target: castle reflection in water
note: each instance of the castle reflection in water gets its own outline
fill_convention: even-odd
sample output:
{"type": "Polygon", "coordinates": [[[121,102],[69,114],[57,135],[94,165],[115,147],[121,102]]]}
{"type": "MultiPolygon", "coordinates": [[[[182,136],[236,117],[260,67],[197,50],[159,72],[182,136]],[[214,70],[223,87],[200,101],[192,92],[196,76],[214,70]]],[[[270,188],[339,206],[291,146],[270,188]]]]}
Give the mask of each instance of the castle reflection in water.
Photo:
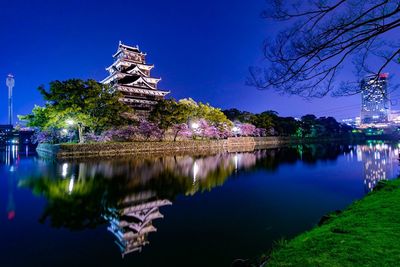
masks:
{"type": "MultiPolygon", "coordinates": [[[[396,177],[395,167],[398,163],[398,148],[384,143],[371,143],[366,145],[301,145],[271,149],[258,150],[246,153],[222,153],[214,155],[200,155],[196,156],[180,155],[160,157],[143,157],[60,162],[56,163],[46,160],[35,158],[35,168],[29,177],[19,179],[19,185],[29,188],[45,197],[49,201],[40,221],[50,220],[54,226],[78,229],[108,223],[108,229],[114,236],[123,256],[135,251],[141,251],[144,246],[149,244],[148,236],[157,230],[152,221],[164,218],[160,210],[172,204],[177,195],[191,195],[223,185],[228,178],[243,170],[254,168],[276,170],[280,164],[302,162],[313,164],[321,160],[336,160],[340,155],[345,155],[348,161],[358,161],[363,163],[364,171],[364,185],[366,191],[371,191],[379,181],[396,177]],[[76,203],[85,203],[84,207],[76,203]],[[61,210],[75,211],[69,213],[61,210]]],[[[13,173],[17,170],[21,154],[16,147],[9,147],[1,154],[2,165],[10,172],[8,217],[15,217],[15,205],[13,200],[14,178],[13,173]]]]}

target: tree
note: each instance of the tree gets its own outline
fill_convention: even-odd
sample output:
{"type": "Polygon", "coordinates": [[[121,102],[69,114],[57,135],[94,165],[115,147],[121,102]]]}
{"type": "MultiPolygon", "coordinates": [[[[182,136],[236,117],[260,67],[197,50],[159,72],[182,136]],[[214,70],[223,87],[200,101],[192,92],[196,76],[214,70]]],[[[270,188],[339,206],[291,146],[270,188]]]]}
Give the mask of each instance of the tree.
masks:
{"type": "Polygon", "coordinates": [[[260,67],[251,68],[250,83],[262,89],[273,88],[282,93],[294,94],[306,97],[322,97],[330,92],[334,95],[346,95],[358,93],[362,89],[359,85],[360,80],[368,75],[378,78],[392,62],[398,63],[400,48],[397,29],[400,25],[400,0],[320,0],[298,1],[270,0],[270,9],[262,13],[265,18],[276,20],[282,25],[286,22],[287,27],[271,39],[265,42],[264,54],[269,64],[264,72],[260,67]],[[338,88],[336,80],[342,68],[350,63],[351,59],[356,66],[355,77],[349,79],[340,83],[338,88]]]}
{"type": "Polygon", "coordinates": [[[174,139],[172,140],[176,141],[178,136],[183,137],[187,137],[185,138],[191,137],[193,133],[192,132],[189,126],[185,123],[180,123],[182,124],[176,124],[172,126],[172,128],[174,139]]]}
{"type": "Polygon", "coordinates": [[[189,125],[192,122],[203,120],[207,121],[207,125],[215,127],[220,131],[225,131],[225,128],[232,126],[232,123],[219,108],[215,108],[208,104],[198,103],[190,98],[187,99],[183,99],[176,101],[172,99],[160,101],[151,112],[149,120],[157,124],[164,132],[170,129],[172,129],[175,141],[180,131],[180,127],[184,127],[183,124],[189,125]]]}
{"type": "Polygon", "coordinates": [[[238,109],[234,108],[226,110],[223,111],[223,112],[230,121],[238,121],[244,123],[249,123],[253,120],[255,115],[253,113],[245,111],[239,111],[238,109]]]}
{"type": "Polygon", "coordinates": [[[279,134],[282,135],[286,135],[290,136],[292,135],[296,135],[297,130],[300,126],[300,124],[297,120],[292,117],[281,117],[276,123],[275,127],[279,134]]]}
{"type": "Polygon", "coordinates": [[[317,121],[317,117],[316,116],[311,114],[308,114],[301,117],[301,121],[302,125],[303,133],[304,136],[315,136],[316,134],[315,130],[316,130],[317,121]]]}
{"type": "Polygon", "coordinates": [[[198,135],[204,138],[217,139],[220,137],[220,132],[216,126],[212,125],[209,124],[207,120],[203,119],[200,119],[199,121],[198,135]]]}
{"type": "Polygon", "coordinates": [[[41,129],[46,127],[46,125],[49,120],[51,115],[48,108],[35,105],[33,109],[32,108],[32,113],[27,115],[20,115],[18,116],[19,120],[27,122],[27,126],[41,129]]]}
{"type": "Polygon", "coordinates": [[[162,137],[162,132],[160,128],[154,123],[149,122],[146,120],[141,120],[138,127],[138,133],[144,137],[146,139],[144,140],[149,140],[151,138],[157,139],[161,139],[162,137]]]}
{"type": "Polygon", "coordinates": [[[256,131],[256,127],[253,125],[248,123],[244,123],[239,125],[240,133],[241,136],[251,136],[255,135],[256,131]]]}
{"type": "Polygon", "coordinates": [[[73,126],[78,128],[80,142],[84,142],[83,133],[84,129],[91,131],[100,132],[106,129],[117,126],[125,125],[132,120],[126,117],[132,117],[133,110],[119,100],[121,96],[120,92],[112,90],[108,87],[93,80],[84,81],[79,79],[72,79],[64,81],[54,81],[50,83],[50,87],[47,89],[43,86],[39,87],[39,90],[47,102],[45,107],[41,107],[35,106],[31,114],[19,118],[27,121],[27,126],[37,127],[42,130],[50,128],[64,128],[73,126]]]}
{"type": "Polygon", "coordinates": [[[252,120],[251,123],[257,127],[258,128],[262,128],[267,130],[267,131],[275,126],[274,123],[275,120],[276,122],[276,117],[277,117],[276,113],[270,112],[271,111],[266,111],[256,115],[252,120]]]}

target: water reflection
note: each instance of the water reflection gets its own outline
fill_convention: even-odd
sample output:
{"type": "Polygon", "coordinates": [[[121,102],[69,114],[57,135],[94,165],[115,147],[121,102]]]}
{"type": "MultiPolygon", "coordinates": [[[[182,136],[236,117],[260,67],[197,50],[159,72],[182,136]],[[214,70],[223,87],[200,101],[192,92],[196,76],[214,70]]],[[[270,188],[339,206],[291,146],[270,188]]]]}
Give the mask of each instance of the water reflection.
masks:
{"type": "Polygon", "coordinates": [[[7,181],[7,189],[8,193],[7,200],[7,216],[8,220],[13,220],[16,215],[16,206],[14,197],[15,181],[15,173],[17,170],[20,159],[19,154],[19,148],[17,145],[5,146],[5,151],[1,155],[1,162],[4,163],[4,167],[8,170],[7,181]]]}
{"type": "Polygon", "coordinates": [[[399,153],[398,149],[391,146],[387,144],[381,143],[371,143],[365,146],[357,146],[357,157],[358,161],[362,161],[364,165],[364,184],[366,192],[370,192],[377,184],[381,180],[386,180],[394,177],[398,175],[394,170],[396,165],[398,165],[399,153]]]}
{"type": "Polygon", "coordinates": [[[107,229],[112,233],[113,233],[116,239],[116,243],[120,248],[122,256],[137,251],[141,251],[143,246],[149,244],[148,238],[148,234],[157,230],[153,225],[152,220],[164,218],[163,217],[159,210],[160,207],[173,204],[169,200],[163,199],[157,199],[156,193],[149,191],[145,191],[139,193],[133,194],[122,200],[118,207],[109,209],[110,213],[104,217],[110,224],[107,229]]]}
{"type": "MultiPolygon", "coordinates": [[[[163,218],[162,210],[166,206],[171,206],[178,195],[193,195],[210,190],[225,183],[229,177],[234,177],[243,171],[265,170],[271,172],[276,171],[281,164],[296,164],[300,162],[311,166],[319,162],[335,162],[339,156],[345,155],[349,161],[363,161],[365,169],[364,182],[367,190],[371,190],[379,180],[394,177],[393,164],[397,160],[398,150],[384,144],[358,145],[360,146],[328,144],[329,145],[301,145],[271,149],[259,150],[247,153],[222,153],[215,155],[202,155],[196,156],[180,155],[160,157],[146,157],[77,161],[68,161],[57,163],[37,159],[37,174],[19,180],[20,186],[30,188],[34,194],[47,198],[47,203],[39,222],[48,223],[53,227],[81,230],[106,224],[123,256],[132,252],[141,251],[144,246],[149,244],[149,235],[157,230],[154,224],[154,220],[163,218]]],[[[10,149],[3,160],[7,166],[16,165],[8,162],[17,162],[18,153],[10,149]]]]}

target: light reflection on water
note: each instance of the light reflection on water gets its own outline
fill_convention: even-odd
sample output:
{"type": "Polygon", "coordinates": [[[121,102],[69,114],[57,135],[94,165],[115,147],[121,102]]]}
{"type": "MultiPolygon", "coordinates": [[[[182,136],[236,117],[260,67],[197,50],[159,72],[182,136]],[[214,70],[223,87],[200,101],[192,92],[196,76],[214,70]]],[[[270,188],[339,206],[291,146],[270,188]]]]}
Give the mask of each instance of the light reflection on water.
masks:
{"type": "MultiPolygon", "coordinates": [[[[30,156],[28,146],[20,149],[16,146],[7,147],[1,155],[2,166],[7,177],[7,220],[13,220],[16,216],[16,204],[27,205],[14,200],[14,195],[19,189],[28,188],[37,196],[44,197],[47,203],[41,214],[35,214],[41,223],[49,222],[51,227],[78,230],[91,229],[106,225],[122,255],[143,251],[145,247],[151,247],[152,236],[157,236],[158,226],[168,215],[161,211],[169,206],[169,212],[182,209],[181,199],[189,203],[199,198],[206,202],[208,195],[202,192],[211,192],[220,187],[220,199],[231,199],[232,203],[236,198],[230,187],[225,185],[229,178],[239,179],[242,187],[253,188],[249,190],[264,190],[265,184],[261,177],[265,171],[273,174],[281,168],[290,168],[287,175],[298,176],[299,181],[304,180],[313,166],[323,169],[326,162],[337,163],[343,157],[348,164],[340,163],[337,169],[346,172],[359,166],[355,163],[360,163],[362,167],[364,190],[369,193],[380,180],[390,179],[398,176],[398,146],[381,143],[371,143],[366,145],[301,145],[285,148],[262,150],[244,153],[223,153],[215,155],[192,156],[182,155],[159,157],[147,157],[55,162],[30,156]],[[255,180],[243,178],[252,174],[262,175],[255,180]],[[299,170],[296,166],[300,163],[305,165],[299,170]],[[26,163],[20,168],[20,161],[26,163]],[[256,187],[249,185],[254,182],[256,187]],[[180,204],[175,207],[176,202],[180,204]]],[[[314,214],[312,219],[304,215],[307,223],[302,226],[292,226],[293,230],[278,229],[272,234],[268,232],[269,243],[281,235],[291,236],[306,227],[322,214],[314,214]]],[[[248,209],[245,205],[251,205],[262,210],[262,204],[243,199],[243,208],[237,207],[237,212],[247,216],[248,209]]],[[[334,202],[327,200],[327,205],[318,211],[341,207],[342,203],[336,207],[334,202]]],[[[206,220],[212,221],[218,212],[208,206],[210,217],[206,220]]],[[[318,190],[331,190],[322,188],[332,182],[316,180],[322,187],[318,190]]],[[[182,225],[171,225],[169,229],[178,232],[182,225]]],[[[227,252],[225,263],[230,262],[235,258],[227,252]]],[[[261,241],[254,244],[254,249],[263,249],[261,241]]],[[[129,257],[121,266],[135,260],[129,257]]],[[[286,224],[286,221],[277,221],[277,225],[286,224]]],[[[203,223],[199,222],[193,227],[202,227],[203,223]]],[[[251,218],[242,218],[241,224],[251,218]]]]}

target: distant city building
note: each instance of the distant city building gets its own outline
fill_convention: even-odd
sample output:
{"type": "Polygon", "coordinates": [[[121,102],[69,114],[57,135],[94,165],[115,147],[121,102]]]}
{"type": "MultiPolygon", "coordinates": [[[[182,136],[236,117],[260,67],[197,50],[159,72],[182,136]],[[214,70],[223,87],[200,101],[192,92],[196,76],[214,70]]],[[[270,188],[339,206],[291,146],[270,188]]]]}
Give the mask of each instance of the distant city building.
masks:
{"type": "Polygon", "coordinates": [[[395,124],[400,124],[400,110],[391,110],[389,117],[389,121],[395,124]]]}
{"type": "Polygon", "coordinates": [[[389,122],[390,105],[389,98],[387,90],[387,84],[388,74],[386,73],[378,76],[369,77],[364,79],[361,84],[361,95],[362,99],[361,116],[361,124],[365,125],[384,124],[389,122]]]}
{"type": "Polygon", "coordinates": [[[360,126],[361,121],[360,117],[354,117],[356,118],[351,118],[343,119],[342,122],[343,123],[354,128],[356,128],[360,126]]]}
{"type": "Polygon", "coordinates": [[[6,144],[8,141],[12,139],[14,135],[13,132],[13,126],[11,125],[0,125],[0,144],[6,144]]]}
{"type": "Polygon", "coordinates": [[[358,128],[361,124],[361,117],[356,117],[355,119],[355,123],[358,128]]]}
{"type": "Polygon", "coordinates": [[[167,95],[170,91],[157,90],[157,84],[162,79],[151,77],[150,72],[153,69],[154,65],[147,64],[145,59],[146,53],[141,52],[137,45],[136,47],[125,45],[120,42],[118,46],[117,52],[113,55],[114,63],[106,69],[110,75],[101,82],[105,84],[109,84],[116,90],[120,91],[123,95],[122,101],[130,106],[137,111],[139,115],[145,115],[149,113],[154,105],[155,105],[167,95]]]}

